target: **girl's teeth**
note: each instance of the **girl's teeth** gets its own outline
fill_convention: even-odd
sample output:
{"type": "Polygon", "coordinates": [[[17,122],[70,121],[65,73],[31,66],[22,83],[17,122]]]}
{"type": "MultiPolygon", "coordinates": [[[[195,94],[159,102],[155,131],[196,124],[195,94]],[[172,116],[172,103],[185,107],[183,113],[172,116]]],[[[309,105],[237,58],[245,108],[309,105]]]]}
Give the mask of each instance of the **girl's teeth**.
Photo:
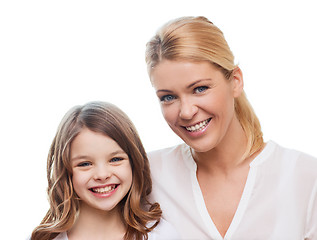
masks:
{"type": "Polygon", "coordinates": [[[107,193],[115,189],[115,185],[110,185],[112,186],[108,186],[101,188],[92,188],[92,191],[98,193],[107,193]]]}
{"type": "Polygon", "coordinates": [[[210,119],[206,119],[208,120],[205,120],[193,126],[186,127],[187,130],[191,132],[199,131],[201,130],[205,127],[206,127],[209,122],[210,119]]]}

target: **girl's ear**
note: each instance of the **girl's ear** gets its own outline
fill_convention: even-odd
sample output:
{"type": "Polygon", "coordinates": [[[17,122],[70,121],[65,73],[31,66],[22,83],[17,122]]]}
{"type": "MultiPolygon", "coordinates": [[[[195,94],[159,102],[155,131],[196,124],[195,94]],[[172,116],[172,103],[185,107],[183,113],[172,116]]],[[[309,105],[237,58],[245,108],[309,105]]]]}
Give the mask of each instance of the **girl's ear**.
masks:
{"type": "Polygon", "coordinates": [[[244,84],[242,71],[241,70],[239,67],[236,67],[233,71],[232,82],[233,80],[233,96],[236,98],[240,96],[243,91],[244,84]]]}

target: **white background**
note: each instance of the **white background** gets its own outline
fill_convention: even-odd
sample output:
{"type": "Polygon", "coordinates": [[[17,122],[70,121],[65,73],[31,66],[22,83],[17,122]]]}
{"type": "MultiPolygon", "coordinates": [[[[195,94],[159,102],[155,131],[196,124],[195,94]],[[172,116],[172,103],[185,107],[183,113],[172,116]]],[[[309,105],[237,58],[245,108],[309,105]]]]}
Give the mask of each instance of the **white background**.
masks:
{"type": "Polygon", "coordinates": [[[137,127],[147,151],[178,144],[180,141],[167,126],[161,115],[159,105],[147,76],[144,58],[145,44],[162,24],[171,19],[187,15],[202,15],[207,17],[222,30],[244,74],[246,92],[262,124],[265,140],[271,139],[287,147],[294,148],[317,156],[316,136],[317,132],[316,96],[317,18],[315,1],[302,0],[237,1],[190,0],[102,1],[58,1],[30,0],[26,1],[2,0],[0,4],[0,146],[1,169],[0,180],[1,185],[0,214],[2,221],[0,239],[24,239],[41,220],[48,209],[46,198],[46,157],[57,126],[65,112],[72,106],[94,100],[109,101],[119,106],[128,114],[137,127]]]}

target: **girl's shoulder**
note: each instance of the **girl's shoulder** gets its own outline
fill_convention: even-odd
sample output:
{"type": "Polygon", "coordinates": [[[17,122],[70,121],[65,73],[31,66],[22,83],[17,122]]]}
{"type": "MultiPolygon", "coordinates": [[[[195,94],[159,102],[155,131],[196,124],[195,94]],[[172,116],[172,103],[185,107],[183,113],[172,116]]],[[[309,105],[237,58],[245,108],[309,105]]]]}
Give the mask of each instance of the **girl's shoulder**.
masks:
{"type": "MultiPolygon", "coordinates": [[[[52,240],[68,240],[68,238],[66,232],[64,232],[59,234],[52,240]]],[[[27,236],[29,237],[25,240],[31,240],[31,236],[27,236]]]]}
{"type": "Polygon", "coordinates": [[[53,240],[68,240],[68,238],[66,232],[62,232],[64,233],[61,233],[54,238],[53,240]]]}
{"type": "Polygon", "coordinates": [[[176,240],[181,239],[180,235],[179,234],[173,226],[168,222],[162,218],[160,221],[160,222],[148,235],[148,239],[151,240],[176,240]]]}

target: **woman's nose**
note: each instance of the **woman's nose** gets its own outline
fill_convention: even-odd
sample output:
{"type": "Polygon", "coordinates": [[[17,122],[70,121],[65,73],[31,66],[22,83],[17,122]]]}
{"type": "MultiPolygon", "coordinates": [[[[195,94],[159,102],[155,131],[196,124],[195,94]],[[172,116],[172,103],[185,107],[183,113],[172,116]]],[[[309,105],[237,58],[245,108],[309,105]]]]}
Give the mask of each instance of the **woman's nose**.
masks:
{"type": "Polygon", "coordinates": [[[179,117],[183,119],[188,120],[192,119],[195,114],[197,113],[198,109],[194,102],[189,99],[185,99],[187,100],[181,100],[180,104],[179,117]]]}

